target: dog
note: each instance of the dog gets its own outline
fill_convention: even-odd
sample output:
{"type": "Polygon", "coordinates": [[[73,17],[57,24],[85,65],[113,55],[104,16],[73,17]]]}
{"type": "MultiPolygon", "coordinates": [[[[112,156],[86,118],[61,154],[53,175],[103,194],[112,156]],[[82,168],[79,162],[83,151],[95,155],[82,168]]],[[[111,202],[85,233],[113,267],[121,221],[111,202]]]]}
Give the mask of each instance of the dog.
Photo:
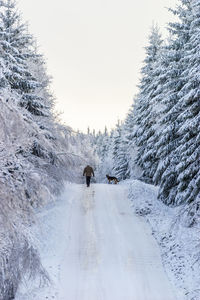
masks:
{"type": "Polygon", "coordinates": [[[106,175],[107,178],[109,183],[111,183],[113,180],[116,185],[119,181],[117,178],[112,176],[106,175]]]}

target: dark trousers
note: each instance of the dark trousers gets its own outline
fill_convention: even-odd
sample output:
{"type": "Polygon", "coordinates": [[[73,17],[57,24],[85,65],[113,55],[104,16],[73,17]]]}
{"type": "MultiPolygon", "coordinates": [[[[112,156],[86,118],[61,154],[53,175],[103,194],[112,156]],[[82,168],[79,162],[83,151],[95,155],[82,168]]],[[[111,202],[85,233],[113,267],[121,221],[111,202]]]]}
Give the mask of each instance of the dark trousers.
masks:
{"type": "Polygon", "coordinates": [[[90,185],[91,176],[86,176],[86,182],[88,188],[90,185]]]}

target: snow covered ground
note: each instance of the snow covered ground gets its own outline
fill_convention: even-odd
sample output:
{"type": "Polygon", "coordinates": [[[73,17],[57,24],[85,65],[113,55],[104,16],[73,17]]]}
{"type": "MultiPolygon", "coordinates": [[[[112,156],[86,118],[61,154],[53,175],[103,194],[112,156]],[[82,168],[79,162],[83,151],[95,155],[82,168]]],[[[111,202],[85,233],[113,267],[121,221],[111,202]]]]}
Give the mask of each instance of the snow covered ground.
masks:
{"type": "Polygon", "coordinates": [[[187,223],[184,216],[187,206],[174,207],[172,208],[165,205],[160,201],[157,200],[158,187],[147,184],[137,180],[127,181],[129,185],[129,196],[132,200],[133,211],[137,214],[143,216],[149,225],[156,240],[160,248],[162,260],[163,263],[168,276],[171,282],[175,285],[179,295],[179,299],[184,300],[200,300],[200,246],[200,237],[199,239],[200,227],[198,224],[192,227],[186,226],[187,223]]]}
{"type": "MultiPolygon", "coordinates": [[[[162,265],[159,247],[152,235],[150,227],[146,222],[144,218],[133,213],[128,195],[128,185],[117,185],[95,184],[88,188],[83,185],[67,184],[65,192],[57,202],[51,204],[44,210],[38,213],[35,228],[34,226],[35,235],[39,242],[41,256],[43,264],[49,273],[52,281],[52,285],[45,287],[39,286],[39,282],[28,280],[22,284],[15,299],[20,300],[43,300],[47,299],[64,300],[184,300],[169,281],[162,265]]],[[[140,197],[143,197],[142,191],[144,187],[141,183],[140,197]]]]}

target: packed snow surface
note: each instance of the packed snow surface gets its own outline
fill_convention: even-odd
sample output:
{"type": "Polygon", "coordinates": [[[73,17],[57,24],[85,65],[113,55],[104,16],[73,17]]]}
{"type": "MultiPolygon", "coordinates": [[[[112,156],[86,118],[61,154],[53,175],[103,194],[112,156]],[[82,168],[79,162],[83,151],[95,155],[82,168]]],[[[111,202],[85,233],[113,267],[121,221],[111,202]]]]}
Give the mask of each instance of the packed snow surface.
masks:
{"type": "Polygon", "coordinates": [[[40,248],[43,264],[52,276],[53,283],[52,287],[40,288],[32,283],[24,284],[19,290],[16,300],[42,300],[46,299],[67,300],[176,300],[176,296],[163,268],[158,245],[152,235],[148,225],[142,217],[134,214],[131,208],[131,203],[127,196],[128,190],[128,185],[117,185],[93,184],[88,189],[85,185],[66,185],[66,192],[58,202],[50,205],[44,212],[37,213],[42,229],[36,229],[36,235],[42,242],[40,248]]]}

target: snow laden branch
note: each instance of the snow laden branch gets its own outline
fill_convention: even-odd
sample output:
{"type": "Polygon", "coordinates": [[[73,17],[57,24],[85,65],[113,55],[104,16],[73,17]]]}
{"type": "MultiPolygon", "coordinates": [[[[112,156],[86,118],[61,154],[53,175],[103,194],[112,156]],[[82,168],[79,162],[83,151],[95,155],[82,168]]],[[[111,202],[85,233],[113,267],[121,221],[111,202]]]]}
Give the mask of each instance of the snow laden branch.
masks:
{"type": "Polygon", "coordinates": [[[83,162],[87,163],[87,159],[83,157],[82,157],[79,155],[69,152],[65,152],[61,153],[56,153],[57,156],[62,155],[71,156],[71,155],[78,158],[79,159],[81,160],[79,161],[85,161],[83,162]]]}
{"type": "Polygon", "coordinates": [[[1,241],[0,250],[0,299],[7,300],[14,299],[18,287],[23,278],[32,277],[44,284],[49,282],[48,275],[41,264],[37,244],[32,235],[32,225],[37,222],[35,216],[38,207],[43,207],[61,192],[65,181],[72,181],[81,182],[80,171],[87,160],[95,163],[95,154],[85,135],[73,132],[71,128],[60,124],[53,112],[54,104],[54,98],[50,92],[50,78],[47,74],[44,58],[38,53],[34,46],[35,42],[27,30],[27,26],[21,22],[21,18],[17,10],[15,1],[11,0],[0,1],[0,136],[0,237],[1,241]],[[59,153],[69,153],[61,156],[59,153]]]}

